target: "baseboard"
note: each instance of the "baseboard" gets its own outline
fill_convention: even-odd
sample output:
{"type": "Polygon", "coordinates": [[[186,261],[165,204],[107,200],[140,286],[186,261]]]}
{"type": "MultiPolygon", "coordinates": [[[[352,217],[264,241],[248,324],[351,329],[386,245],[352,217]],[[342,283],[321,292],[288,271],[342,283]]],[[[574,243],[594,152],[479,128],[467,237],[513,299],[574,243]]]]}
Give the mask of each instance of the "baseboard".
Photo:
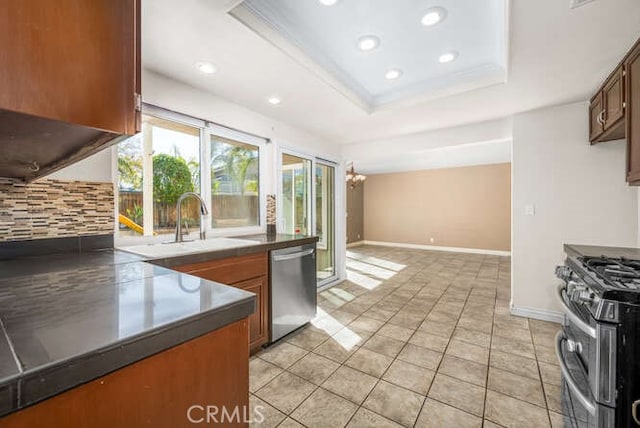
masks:
{"type": "Polygon", "coordinates": [[[351,242],[353,243],[349,243],[345,246],[348,248],[359,246],[361,246],[365,244],[365,241],[363,240],[359,240],[361,241],[351,242]]]}
{"type": "Polygon", "coordinates": [[[501,256],[510,256],[512,252],[508,251],[481,249],[465,248],[451,247],[435,246],[419,244],[399,243],[364,240],[362,244],[371,245],[394,247],[414,249],[425,250],[438,251],[451,252],[466,253],[481,254],[501,256]]]}
{"type": "Polygon", "coordinates": [[[512,305],[510,309],[511,314],[513,315],[530,318],[538,320],[553,322],[558,323],[563,323],[564,315],[560,312],[546,310],[534,308],[518,306],[514,306],[512,305]]]}

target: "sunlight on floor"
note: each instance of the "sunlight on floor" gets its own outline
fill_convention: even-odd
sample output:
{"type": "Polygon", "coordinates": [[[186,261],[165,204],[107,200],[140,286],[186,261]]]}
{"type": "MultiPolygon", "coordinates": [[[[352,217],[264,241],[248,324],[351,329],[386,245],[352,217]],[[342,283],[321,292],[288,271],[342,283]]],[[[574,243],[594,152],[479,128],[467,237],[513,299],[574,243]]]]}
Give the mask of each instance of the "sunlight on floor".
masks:
{"type": "Polygon", "coordinates": [[[382,281],[376,280],[349,269],[349,262],[347,262],[347,279],[351,282],[368,290],[372,290],[378,286],[382,283],[382,281]]]}
{"type": "Polygon", "coordinates": [[[325,311],[320,308],[317,309],[318,315],[310,322],[313,326],[327,333],[339,345],[346,350],[349,351],[364,341],[360,336],[345,326],[325,311]]]}
{"type": "Polygon", "coordinates": [[[392,270],[397,272],[407,267],[406,265],[397,263],[390,261],[352,251],[347,250],[346,254],[348,258],[364,262],[387,269],[392,270]]]}

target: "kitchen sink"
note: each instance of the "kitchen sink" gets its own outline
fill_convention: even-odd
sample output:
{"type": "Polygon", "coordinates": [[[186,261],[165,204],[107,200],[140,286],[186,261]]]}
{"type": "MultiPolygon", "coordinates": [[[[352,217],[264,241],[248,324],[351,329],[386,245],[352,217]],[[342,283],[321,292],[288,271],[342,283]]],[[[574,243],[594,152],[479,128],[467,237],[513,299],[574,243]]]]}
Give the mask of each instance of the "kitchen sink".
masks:
{"type": "Polygon", "coordinates": [[[198,240],[183,242],[161,243],[131,246],[119,248],[120,250],[151,258],[169,257],[186,254],[211,251],[251,246],[260,244],[262,242],[254,240],[235,238],[222,238],[213,238],[205,240],[198,240]]]}

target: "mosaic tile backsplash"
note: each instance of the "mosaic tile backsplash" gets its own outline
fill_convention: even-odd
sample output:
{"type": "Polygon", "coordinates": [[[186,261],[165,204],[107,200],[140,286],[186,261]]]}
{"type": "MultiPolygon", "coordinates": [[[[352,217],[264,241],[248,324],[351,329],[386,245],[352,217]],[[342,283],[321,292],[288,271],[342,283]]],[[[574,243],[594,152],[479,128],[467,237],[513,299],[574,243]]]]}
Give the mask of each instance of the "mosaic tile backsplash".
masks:
{"type": "Polygon", "coordinates": [[[114,188],[112,183],[104,183],[43,179],[27,184],[0,178],[0,242],[15,241],[50,238],[110,234],[114,232],[114,188]]]}

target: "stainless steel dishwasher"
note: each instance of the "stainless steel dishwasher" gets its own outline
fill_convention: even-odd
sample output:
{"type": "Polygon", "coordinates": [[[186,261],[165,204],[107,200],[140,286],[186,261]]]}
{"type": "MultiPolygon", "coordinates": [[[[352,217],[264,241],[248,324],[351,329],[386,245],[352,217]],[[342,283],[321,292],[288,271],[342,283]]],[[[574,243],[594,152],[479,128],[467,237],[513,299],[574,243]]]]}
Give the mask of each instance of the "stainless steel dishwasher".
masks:
{"type": "Polygon", "coordinates": [[[311,321],[316,316],[317,292],[316,265],[316,247],[315,243],[272,251],[270,257],[271,284],[270,289],[271,305],[270,309],[271,325],[271,343],[311,321]]]}

